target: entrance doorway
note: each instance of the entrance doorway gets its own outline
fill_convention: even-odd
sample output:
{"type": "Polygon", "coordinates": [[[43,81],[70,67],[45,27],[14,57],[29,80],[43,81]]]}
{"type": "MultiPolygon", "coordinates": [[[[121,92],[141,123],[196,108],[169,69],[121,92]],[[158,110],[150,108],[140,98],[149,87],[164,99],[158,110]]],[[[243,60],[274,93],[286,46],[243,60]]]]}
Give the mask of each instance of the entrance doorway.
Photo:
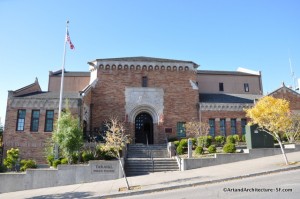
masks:
{"type": "Polygon", "coordinates": [[[152,144],[153,144],[153,120],[150,114],[144,112],[139,114],[138,114],[135,119],[135,143],[152,144]]]}

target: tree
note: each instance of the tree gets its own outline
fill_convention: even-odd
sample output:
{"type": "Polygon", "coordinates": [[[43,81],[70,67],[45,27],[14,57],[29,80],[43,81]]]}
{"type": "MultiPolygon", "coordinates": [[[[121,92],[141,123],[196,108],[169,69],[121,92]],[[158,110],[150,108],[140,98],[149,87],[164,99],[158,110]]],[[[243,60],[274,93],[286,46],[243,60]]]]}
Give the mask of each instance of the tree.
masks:
{"type": "Polygon", "coordinates": [[[251,124],[258,124],[259,128],[271,135],[277,140],[279,144],[286,164],[288,165],[288,161],[283,148],[281,140],[279,135],[284,133],[290,125],[291,121],[289,115],[290,115],[289,102],[283,99],[277,99],[273,97],[269,96],[265,96],[258,101],[255,106],[251,108],[246,110],[246,116],[252,119],[251,124]]]}
{"type": "Polygon", "coordinates": [[[79,124],[79,120],[78,117],[73,117],[67,105],[67,108],[65,112],[62,112],[61,116],[57,121],[55,130],[52,136],[52,141],[57,144],[61,150],[64,157],[67,158],[69,165],[72,161],[72,155],[75,153],[80,151],[80,149],[83,145],[83,132],[79,124]]]}
{"type": "Polygon", "coordinates": [[[126,176],[121,159],[120,151],[126,146],[126,144],[130,142],[130,140],[129,136],[125,132],[125,126],[123,122],[119,121],[117,117],[111,117],[108,122],[104,123],[107,128],[105,139],[106,142],[104,146],[106,150],[113,151],[114,153],[113,155],[117,158],[118,158],[126,183],[128,191],[130,189],[126,176]]]}
{"type": "Polygon", "coordinates": [[[15,170],[15,171],[17,170],[16,166],[19,160],[19,149],[12,148],[9,150],[7,150],[7,156],[4,160],[4,164],[7,168],[11,170],[15,170]]]}
{"type": "Polygon", "coordinates": [[[289,142],[290,143],[296,142],[294,141],[299,138],[300,134],[300,114],[292,113],[290,117],[291,121],[290,125],[286,132],[285,131],[285,135],[286,135],[289,142]]]}
{"type": "Polygon", "coordinates": [[[185,126],[187,137],[198,137],[203,135],[207,135],[209,131],[209,127],[210,128],[208,124],[200,121],[190,121],[185,124],[185,126]]]}
{"type": "Polygon", "coordinates": [[[2,147],[2,143],[3,131],[3,126],[1,122],[0,123],[0,147],[2,147]]]}

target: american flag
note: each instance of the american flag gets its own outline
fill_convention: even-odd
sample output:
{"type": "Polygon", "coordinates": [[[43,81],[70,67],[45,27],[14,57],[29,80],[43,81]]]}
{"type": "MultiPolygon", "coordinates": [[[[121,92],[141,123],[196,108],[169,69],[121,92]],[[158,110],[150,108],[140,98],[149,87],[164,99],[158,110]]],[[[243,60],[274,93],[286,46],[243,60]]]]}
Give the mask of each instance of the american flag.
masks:
{"type": "Polygon", "coordinates": [[[66,40],[69,44],[70,45],[70,49],[75,49],[75,47],[71,41],[69,34],[69,32],[67,29],[67,33],[66,40]]]}

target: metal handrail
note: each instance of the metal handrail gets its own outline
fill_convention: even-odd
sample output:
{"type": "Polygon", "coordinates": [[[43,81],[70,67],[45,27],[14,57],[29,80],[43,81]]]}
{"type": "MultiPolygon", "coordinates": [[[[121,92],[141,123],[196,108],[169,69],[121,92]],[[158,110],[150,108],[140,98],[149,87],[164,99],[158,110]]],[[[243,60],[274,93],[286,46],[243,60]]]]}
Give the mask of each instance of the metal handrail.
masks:
{"type": "Polygon", "coordinates": [[[173,148],[173,149],[177,163],[180,171],[181,171],[181,159],[178,155],[176,149],[176,147],[173,148]]]}
{"type": "MultiPolygon", "coordinates": [[[[150,149],[150,159],[152,163],[152,172],[154,172],[154,161],[153,156],[152,149],[150,149]]],[[[148,148],[148,150],[149,150],[149,149],[148,148]]]]}

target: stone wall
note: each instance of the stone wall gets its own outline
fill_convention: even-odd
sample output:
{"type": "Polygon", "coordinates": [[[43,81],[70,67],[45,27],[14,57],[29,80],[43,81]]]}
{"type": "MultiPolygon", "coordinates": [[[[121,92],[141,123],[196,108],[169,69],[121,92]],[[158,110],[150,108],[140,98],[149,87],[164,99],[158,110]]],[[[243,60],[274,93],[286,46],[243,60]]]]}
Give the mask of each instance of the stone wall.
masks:
{"type": "Polygon", "coordinates": [[[75,184],[91,182],[117,179],[123,177],[122,169],[118,160],[112,161],[106,161],[99,160],[95,161],[90,161],[88,165],[58,165],[58,169],[29,169],[22,173],[0,173],[0,195],[1,193],[33,189],[58,186],[75,184]]]}
{"type": "MultiPolygon", "coordinates": [[[[258,149],[246,149],[245,148],[244,153],[232,153],[215,154],[215,157],[199,158],[181,159],[181,167],[180,167],[182,171],[187,170],[199,168],[206,167],[223,164],[235,162],[264,157],[282,154],[280,148],[262,148],[258,149]]],[[[287,148],[285,149],[285,153],[290,153],[300,151],[300,145],[297,145],[293,147],[295,148],[287,148]]],[[[282,159],[282,160],[284,164],[284,160],[282,159]]]]}

